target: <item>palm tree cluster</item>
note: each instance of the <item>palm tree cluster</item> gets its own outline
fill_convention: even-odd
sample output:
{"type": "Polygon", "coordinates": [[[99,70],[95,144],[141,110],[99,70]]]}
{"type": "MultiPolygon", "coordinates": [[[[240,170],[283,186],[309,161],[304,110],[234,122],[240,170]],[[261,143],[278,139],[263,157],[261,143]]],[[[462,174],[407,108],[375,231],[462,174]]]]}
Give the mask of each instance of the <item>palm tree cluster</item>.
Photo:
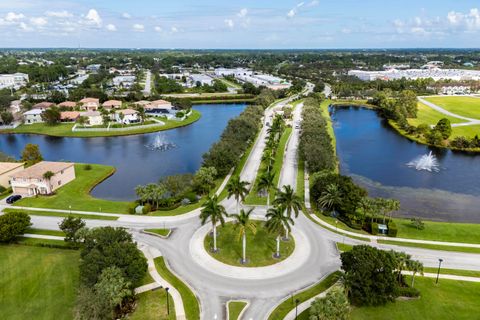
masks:
{"type": "MultiPolygon", "coordinates": [[[[213,246],[212,250],[214,253],[218,251],[217,244],[217,224],[224,226],[226,218],[231,217],[235,219],[235,226],[238,230],[238,241],[242,241],[242,257],[241,262],[246,264],[247,260],[246,256],[247,234],[248,229],[252,234],[256,234],[257,228],[256,224],[252,221],[251,216],[253,208],[248,210],[240,209],[240,202],[244,200],[249,191],[247,182],[241,181],[239,177],[233,176],[227,186],[228,197],[236,200],[236,214],[228,214],[226,208],[220,202],[216,195],[210,196],[204,204],[200,216],[202,226],[208,221],[212,222],[213,246]]],[[[285,233],[285,239],[288,240],[288,236],[294,222],[292,215],[297,217],[302,207],[302,202],[291,186],[284,186],[282,189],[277,191],[277,196],[274,202],[275,207],[267,209],[265,228],[270,232],[277,235],[276,240],[276,251],[274,255],[276,258],[280,258],[280,242],[282,233],[285,233]]]]}
{"type": "Polygon", "coordinates": [[[397,279],[399,286],[405,286],[404,277],[401,273],[405,270],[412,272],[412,278],[411,287],[414,287],[414,283],[415,277],[417,273],[423,275],[423,264],[416,260],[412,260],[411,255],[407,254],[404,252],[397,252],[392,250],[391,253],[395,258],[396,265],[397,279]]]}

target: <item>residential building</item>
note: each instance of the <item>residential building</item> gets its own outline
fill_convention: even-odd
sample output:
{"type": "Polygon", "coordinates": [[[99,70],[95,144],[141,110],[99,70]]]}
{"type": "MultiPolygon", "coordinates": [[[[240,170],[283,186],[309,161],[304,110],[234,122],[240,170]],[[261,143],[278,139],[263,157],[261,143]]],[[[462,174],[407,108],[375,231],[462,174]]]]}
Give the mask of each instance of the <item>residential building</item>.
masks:
{"type": "Polygon", "coordinates": [[[0,89],[10,88],[13,89],[18,89],[24,86],[29,82],[29,78],[28,74],[22,73],[15,73],[13,74],[0,74],[0,89]]]}
{"type": "Polygon", "coordinates": [[[14,194],[18,194],[24,196],[47,195],[52,193],[59,188],[75,179],[75,169],[73,163],[42,161],[30,167],[10,175],[10,183],[14,194]],[[49,179],[44,178],[45,172],[52,172],[53,176],[49,179]]]}
{"type": "Polygon", "coordinates": [[[103,123],[103,118],[100,112],[98,111],[88,111],[84,112],[80,112],[80,116],[87,118],[88,124],[88,125],[93,126],[102,125],[103,123]]]}
{"type": "Polygon", "coordinates": [[[124,75],[122,76],[117,76],[112,79],[113,85],[116,87],[128,88],[132,87],[135,82],[136,78],[135,76],[131,75],[124,75]]]}
{"type": "Polygon", "coordinates": [[[60,113],[60,121],[63,122],[76,122],[80,116],[80,112],[74,111],[66,111],[60,113]]]}
{"type": "Polygon", "coordinates": [[[41,114],[45,111],[42,109],[33,109],[24,113],[23,112],[24,123],[27,124],[41,123],[44,122],[41,116],[41,114]]]}
{"type": "Polygon", "coordinates": [[[10,105],[9,111],[13,114],[17,113],[21,111],[21,105],[22,107],[21,100],[15,100],[11,102],[10,105]]]}
{"type": "Polygon", "coordinates": [[[94,73],[96,73],[100,70],[101,66],[101,64],[92,64],[85,67],[86,71],[94,73]]]}
{"type": "Polygon", "coordinates": [[[14,174],[24,169],[24,165],[23,163],[13,162],[0,162],[0,186],[4,187],[5,188],[9,188],[10,186],[10,175],[14,174]]]}
{"type": "Polygon", "coordinates": [[[176,115],[177,111],[177,110],[170,102],[163,100],[157,100],[153,101],[144,107],[146,115],[150,116],[159,117],[163,117],[172,118],[176,115]]]}
{"type": "Polygon", "coordinates": [[[80,99],[81,108],[88,111],[97,111],[100,106],[99,99],[97,98],[85,98],[81,100],[80,99]]]}
{"type": "Polygon", "coordinates": [[[77,103],[72,101],[64,101],[66,102],[59,103],[58,106],[64,108],[72,108],[72,109],[76,107],[77,105],[77,103]]]}
{"type": "Polygon", "coordinates": [[[136,123],[140,121],[137,111],[132,109],[122,109],[124,110],[119,110],[115,112],[115,121],[119,123],[128,124],[136,123]]]}
{"type": "Polygon", "coordinates": [[[122,101],[118,100],[109,100],[107,101],[106,101],[102,104],[103,108],[109,110],[113,109],[117,109],[121,108],[122,104],[122,101]]]}
{"type": "Polygon", "coordinates": [[[32,106],[32,109],[36,109],[45,110],[50,108],[55,105],[53,104],[55,103],[45,101],[36,104],[32,106]]]}

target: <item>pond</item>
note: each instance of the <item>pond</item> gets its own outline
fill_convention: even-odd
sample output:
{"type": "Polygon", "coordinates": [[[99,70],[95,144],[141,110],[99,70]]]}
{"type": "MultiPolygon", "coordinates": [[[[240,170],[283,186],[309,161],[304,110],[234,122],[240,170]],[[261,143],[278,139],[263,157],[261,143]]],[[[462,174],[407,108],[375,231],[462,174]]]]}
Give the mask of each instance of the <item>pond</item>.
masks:
{"type": "Polygon", "coordinates": [[[410,141],[397,133],[382,119],[372,109],[350,107],[352,108],[335,108],[332,112],[332,116],[337,143],[337,151],[340,162],[340,169],[342,174],[350,175],[358,183],[369,191],[369,195],[375,197],[379,196],[399,199],[401,203],[400,215],[408,217],[421,217],[439,221],[480,222],[480,155],[452,151],[444,149],[436,149],[410,141]],[[438,171],[417,170],[407,164],[431,152],[438,162],[438,171]]]}
{"type": "Polygon", "coordinates": [[[158,181],[160,177],[181,173],[193,173],[201,166],[202,156],[220,136],[229,120],[240,114],[245,108],[246,104],[210,104],[208,105],[197,105],[193,107],[203,115],[198,121],[188,126],[156,133],[118,137],[86,138],[61,138],[37,135],[19,134],[0,135],[0,150],[5,153],[19,158],[22,150],[27,143],[38,144],[45,160],[58,161],[69,161],[83,163],[95,163],[115,166],[117,170],[115,174],[97,186],[92,192],[92,196],[113,200],[131,200],[135,198],[134,188],[138,185],[158,181]],[[175,146],[166,150],[155,150],[148,147],[159,140],[175,146]]]}

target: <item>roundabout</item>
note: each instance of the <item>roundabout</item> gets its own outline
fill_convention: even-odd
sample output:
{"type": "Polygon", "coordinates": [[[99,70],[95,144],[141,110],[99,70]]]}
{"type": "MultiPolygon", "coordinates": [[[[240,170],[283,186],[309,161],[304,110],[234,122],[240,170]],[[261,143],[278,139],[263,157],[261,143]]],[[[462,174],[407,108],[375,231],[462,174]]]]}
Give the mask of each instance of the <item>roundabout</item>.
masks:
{"type": "Polygon", "coordinates": [[[212,250],[213,246],[213,238],[211,233],[208,233],[204,240],[205,250],[214,258],[223,263],[234,266],[245,267],[262,267],[272,265],[284,260],[290,256],[295,248],[295,240],[291,235],[288,241],[281,241],[280,246],[280,257],[276,258],[276,235],[268,232],[266,229],[263,221],[252,221],[255,228],[255,233],[250,230],[246,231],[246,256],[247,260],[244,264],[242,261],[242,240],[239,234],[239,229],[234,222],[229,222],[224,225],[217,228],[217,240],[218,252],[214,253],[212,250]]]}

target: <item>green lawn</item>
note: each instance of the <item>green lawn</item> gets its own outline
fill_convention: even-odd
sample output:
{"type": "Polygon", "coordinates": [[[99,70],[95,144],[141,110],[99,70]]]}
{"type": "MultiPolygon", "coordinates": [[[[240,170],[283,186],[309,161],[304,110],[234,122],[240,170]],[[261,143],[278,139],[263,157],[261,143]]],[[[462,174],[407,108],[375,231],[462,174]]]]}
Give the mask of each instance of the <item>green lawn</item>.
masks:
{"type": "MultiPolygon", "coordinates": [[[[480,279],[480,271],[463,270],[457,269],[449,269],[441,268],[440,270],[440,274],[456,275],[461,276],[475,277],[479,277],[480,279]]],[[[437,273],[438,269],[439,268],[425,267],[424,268],[424,272],[433,273],[437,273]]]]}
{"type": "Polygon", "coordinates": [[[179,121],[162,119],[165,124],[164,126],[151,127],[145,128],[140,127],[132,130],[124,131],[78,131],[72,132],[73,123],[64,123],[56,125],[48,125],[44,123],[40,123],[28,125],[23,125],[11,130],[1,130],[2,133],[22,133],[67,137],[94,137],[115,136],[119,136],[139,134],[148,133],[167,130],[192,124],[201,118],[201,113],[196,110],[192,110],[192,114],[188,118],[183,121],[179,121]]]}
{"type": "Polygon", "coordinates": [[[156,268],[161,277],[174,286],[179,292],[182,298],[186,314],[187,320],[200,320],[200,309],[198,301],[196,297],[189,287],[177,277],[168,269],[166,265],[163,257],[159,257],[154,260],[156,268]]]}
{"type": "Polygon", "coordinates": [[[337,249],[341,252],[346,252],[352,250],[353,246],[351,245],[338,242],[336,243],[337,249]]]}
{"type": "Polygon", "coordinates": [[[457,118],[448,116],[424,104],[419,102],[418,105],[417,118],[409,118],[408,120],[409,124],[416,126],[423,124],[432,125],[436,125],[439,120],[443,118],[449,119],[452,124],[457,123],[462,123],[467,121],[457,118]]]}
{"type": "Polygon", "coordinates": [[[436,97],[429,97],[424,99],[441,107],[446,110],[458,115],[462,116],[476,119],[480,119],[480,100],[479,98],[460,96],[440,96],[436,97]]]}
{"type": "Polygon", "coordinates": [[[41,239],[39,238],[29,238],[20,236],[16,238],[15,243],[27,246],[42,247],[47,247],[65,249],[69,249],[76,250],[76,249],[72,247],[70,243],[66,242],[63,240],[41,239]]]}
{"type": "Polygon", "coordinates": [[[71,216],[77,218],[87,219],[94,220],[117,220],[118,218],[119,217],[107,215],[103,216],[98,215],[80,214],[73,214],[57,212],[41,211],[26,210],[14,209],[6,208],[8,209],[4,209],[4,212],[23,212],[29,215],[42,216],[65,217],[71,216]]]}
{"type": "Polygon", "coordinates": [[[381,320],[385,319],[400,320],[423,319],[447,320],[454,319],[477,319],[480,312],[480,283],[465,282],[440,279],[439,285],[435,285],[435,278],[425,278],[416,276],[415,281],[415,287],[420,290],[422,298],[408,301],[398,301],[379,307],[371,307],[353,308],[351,315],[351,320],[381,320]]]}
{"type": "Polygon", "coordinates": [[[480,248],[463,247],[453,246],[447,246],[431,244],[430,244],[403,242],[384,240],[378,240],[377,242],[381,244],[385,244],[401,246],[422,248],[434,250],[451,251],[457,252],[476,253],[480,253],[480,248]]]}
{"type": "Polygon", "coordinates": [[[239,316],[244,308],[246,307],[247,303],[243,301],[229,301],[227,305],[228,307],[229,320],[238,320],[239,316]]]}
{"type": "Polygon", "coordinates": [[[268,232],[264,227],[264,222],[254,221],[257,227],[257,231],[255,235],[249,230],[247,230],[247,245],[246,250],[247,264],[241,264],[242,252],[242,243],[238,236],[238,229],[235,228],[235,224],[231,222],[222,227],[217,227],[217,246],[220,252],[214,253],[210,252],[213,247],[213,236],[209,235],[204,240],[205,249],[209,252],[211,256],[220,261],[230,265],[246,267],[255,267],[271,265],[277,263],[291,255],[295,246],[295,240],[290,235],[290,240],[285,242],[283,240],[280,245],[280,250],[281,258],[276,260],[273,256],[276,250],[276,236],[268,232]]]}
{"type": "Polygon", "coordinates": [[[309,288],[301,292],[286,300],[276,307],[267,320],[274,320],[283,319],[291,310],[295,308],[295,300],[298,299],[300,304],[309,299],[317,295],[331,287],[331,286],[337,282],[341,274],[341,271],[336,271],[325,278],[320,282],[309,288]]]}
{"type": "Polygon", "coordinates": [[[145,229],[144,231],[157,234],[164,237],[168,237],[170,235],[171,229],[145,229]]]}
{"type": "Polygon", "coordinates": [[[453,127],[452,130],[452,134],[450,138],[449,137],[450,140],[456,138],[454,137],[463,136],[468,138],[472,138],[479,134],[480,137],[480,125],[471,125],[469,126],[453,127]]]}
{"type": "Polygon", "coordinates": [[[90,170],[85,170],[85,164],[75,164],[76,179],[56,190],[56,194],[52,196],[41,196],[29,198],[25,198],[15,203],[16,206],[62,209],[68,210],[71,205],[71,210],[84,211],[104,212],[109,213],[120,213],[127,214],[130,203],[117,201],[112,201],[95,198],[90,195],[90,191],[98,184],[107,178],[116,171],[113,167],[104,165],[92,164],[90,170]]]}
{"type": "Polygon", "coordinates": [[[53,249],[19,245],[0,245],[0,311],[2,319],[16,320],[33,319],[73,319],[73,310],[79,278],[79,253],[73,250],[53,249]]]}
{"type": "Polygon", "coordinates": [[[152,283],[156,281],[152,278],[152,277],[148,271],[147,272],[144,277],[140,283],[140,286],[146,285],[152,283]]]}
{"type": "Polygon", "coordinates": [[[137,296],[137,304],[136,308],[134,312],[128,316],[128,319],[135,320],[172,320],[176,319],[175,313],[174,302],[169,294],[169,301],[170,313],[168,316],[167,311],[166,292],[162,289],[157,289],[159,290],[145,292],[137,296]]]}
{"type": "Polygon", "coordinates": [[[30,234],[49,235],[53,236],[57,236],[64,237],[65,235],[65,233],[63,231],[59,230],[50,230],[44,229],[28,228],[25,233],[30,234]]]}

